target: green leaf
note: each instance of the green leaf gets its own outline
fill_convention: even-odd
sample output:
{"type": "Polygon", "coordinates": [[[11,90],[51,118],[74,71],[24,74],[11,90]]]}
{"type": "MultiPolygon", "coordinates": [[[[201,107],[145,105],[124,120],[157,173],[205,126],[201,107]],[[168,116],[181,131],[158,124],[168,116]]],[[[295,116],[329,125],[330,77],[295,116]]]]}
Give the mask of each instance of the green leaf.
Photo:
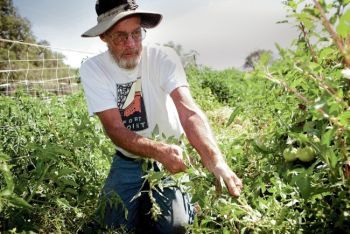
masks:
{"type": "Polygon", "coordinates": [[[321,67],[318,63],[310,62],[308,67],[312,70],[314,71],[318,71],[322,68],[321,67]]]}
{"type": "Polygon", "coordinates": [[[346,126],[350,125],[350,111],[347,111],[345,112],[339,116],[339,120],[342,125],[346,126]]]}
{"type": "Polygon", "coordinates": [[[309,14],[304,12],[305,13],[296,14],[296,16],[300,22],[302,22],[304,24],[305,28],[309,29],[309,30],[313,28],[314,26],[314,24],[309,14]]]}
{"type": "Polygon", "coordinates": [[[329,130],[325,133],[322,135],[321,140],[321,144],[324,145],[328,146],[330,145],[333,138],[336,132],[336,130],[335,129],[331,129],[329,130]]]}
{"type": "Polygon", "coordinates": [[[163,133],[162,134],[162,139],[167,139],[166,135],[163,133]]]}
{"type": "Polygon", "coordinates": [[[29,208],[29,209],[33,207],[28,203],[28,202],[21,198],[15,195],[13,195],[7,198],[10,203],[15,206],[25,208],[29,208]]]}
{"type": "Polygon", "coordinates": [[[4,173],[9,173],[10,171],[9,167],[8,167],[7,163],[1,163],[0,166],[0,171],[2,171],[4,173]]]}
{"type": "Polygon", "coordinates": [[[153,130],[152,132],[152,136],[153,138],[159,136],[159,127],[160,126],[156,125],[153,130]]]}
{"type": "Polygon", "coordinates": [[[289,133],[289,135],[297,140],[301,143],[310,143],[310,139],[309,138],[306,134],[300,133],[289,133]]]}
{"type": "Polygon", "coordinates": [[[276,24],[280,24],[289,23],[289,21],[287,20],[280,20],[282,21],[277,21],[276,24]]]}
{"type": "Polygon", "coordinates": [[[287,5],[293,9],[296,9],[298,5],[296,2],[291,0],[292,1],[287,1],[286,4],[287,5]]]}
{"type": "Polygon", "coordinates": [[[336,169],[337,164],[338,160],[337,156],[336,155],[332,149],[328,149],[326,152],[326,157],[329,165],[332,169],[336,169]]]}
{"type": "Polygon", "coordinates": [[[337,32],[340,36],[345,37],[350,34],[350,9],[349,9],[340,17],[339,22],[339,23],[336,29],[337,32]]]}
{"type": "Polygon", "coordinates": [[[232,112],[228,121],[226,125],[226,127],[227,127],[232,124],[232,123],[235,119],[237,115],[241,112],[241,107],[236,107],[236,109],[232,112]]]}
{"type": "Polygon", "coordinates": [[[334,49],[327,47],[323,49],[322,50],[319,55],[320,58],[322,59],[326,59],[330,57],[332,55],[334,55],[335,51],[334,49]]]}
{"type": "Polygon", "coordinates": [[[300,79],[295,79],[290,86],[293,88],[295,88],[299,86],[303,86],[304,80],[300,79]]]}
{"type": "Polygon", "coordinates": [[[75,195],[78,195],[78,193],[75,189],[69,188],[65,188],[64,192],[67,193],[77,196],[75,195]]]}
{"type": "Polygon", "coordinates": [[[262,153],[265,154],[269,154],[273,152],[274,151],[270,149],[263,144],[263,142],[262,142],[257,139],[254,139],[252,143],[256,151],[257,149],[257,151],[262,153]]]}
{"type": "Polygon", "coordinates": [[[10,156],[7,155],[3,153],[0,153],[0,161],[6,161],[10,159],[10,156]]]}
{"type": "Polygon", "coordinates": [[[311,187],[311,181],[308,173],[307,174],[307,171],[301,173],[298,175],[294,177],[293,177],[292,181],[298,186],[301,196],[306,199],[311,195],[312,188],[311,187]]]}
{"type": "Polygon", "coordinates": [[[49,144],[45,150],[47,152],[51,154],[54,154],[67,156],[71,156],[72,154],[71,152],[63,148],[63,146],[52,144],[50,144],[50,146],[49,144]]]}
{"type": "Polygon", "coordinates": [[[2,191],[1,190],[0,197],[7,197],[12,195],[13,194],[13,190],[5,189],[2,191]]]}
{"type": "Polygon", "coordinates": [[[61,178],[59,181],[59,182],[64,184],[65,185],[73,186],[74,187],[78,187],[78,184],[74,181],[70,179],[65,178],[61,178]]]}
{"type": "Polygon", "coordinates": [[[149,174],[148,179],[150,183],[153,182],[157,182],[161,180],[164,176],[164,172],[162,171],[158,172],[153,172],[149,174]]]}
{"type": "Polygon", "coordinates": [[[340,105],[338,104],[340,103],[332,103],[332,105],[331,103],[328,111],[328,114],[335,116],[342,112],[343,111],[343,107],[340,105]]]}
{"type": "Polygon", "coordinates": [[[56,204],[60,206],[59,207],[65,208],[67,209],[71,208],[71,206],[68,201],[64,198],[57,198],[56,200],[56,204]]]}
{"type": "Polygon", "coordinates": [[[15,185],[14,184],[12,175],[10,170],[10,166],[5,162],[1,163],[0,164],[0,172],[2,172],[4,178],[6,183],[6,187],[5,191],[2,192],[4,196],[7,194],[12,193],[14,190],[15,185]]]}
{"type": "Polygon", "coordinates": [[[60,176],[64,176],[76,173],[76,170],[74,169],[68,168],[64,168],[60,170],[59,169],[58,176],[62,177],[60,176]]]}

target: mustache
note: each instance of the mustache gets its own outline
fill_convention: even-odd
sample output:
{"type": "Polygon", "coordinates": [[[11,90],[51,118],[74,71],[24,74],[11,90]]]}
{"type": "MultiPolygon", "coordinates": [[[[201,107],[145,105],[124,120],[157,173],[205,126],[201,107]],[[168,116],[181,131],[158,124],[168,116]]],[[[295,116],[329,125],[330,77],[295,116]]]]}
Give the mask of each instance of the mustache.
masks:
{"type": "Polygon", "coordinates": [[[132,54],[133,55],[139,55],[140,51],[141,50],[134,48],[136,49],[128,49],[123,51],[122,55],[128,54],[128,55],[132,54]]]}
{"type": "MultiPolygon", "coordinates": [[[[126,54],[140,55],[140,54],[142,50],[142,48],[130,48],[126,49],[120,52],[119,56],[122,56],[126,54]]],[[[111,53],[114,57],[115,55],[113,48],[108,45],[107,46],[110,53],[110,55],[111,53]]]]}

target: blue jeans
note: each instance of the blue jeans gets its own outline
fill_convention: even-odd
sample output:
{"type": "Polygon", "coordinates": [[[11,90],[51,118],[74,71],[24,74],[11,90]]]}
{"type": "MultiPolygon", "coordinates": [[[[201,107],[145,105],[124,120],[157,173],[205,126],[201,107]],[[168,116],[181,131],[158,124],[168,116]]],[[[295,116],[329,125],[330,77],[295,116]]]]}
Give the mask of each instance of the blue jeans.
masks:
{"type": "Polygon", "coordinates": [[[150,209],[152,205],[148,192],[142,192],[140,196],[136,198],[133,197],[141,191],[149,191],[149,186],[142,177],[144,174],[142,167],[144,161],[141,159],[134,160],[125,158],[119,151],[113,158],[112,165],[101,194],[99,208],[97,213],[97,217],[103,225],[113,229],[123,228],[127,231],[134,231],[141,233],[185,233],[186,226],[193,223],[194,213],[194,209],[189,200],[189,196],[181,191],[178,187],[168,187],[161,191],[152,190],[152,194],[162,213],[156,222],[151,218],[150,209]]]}

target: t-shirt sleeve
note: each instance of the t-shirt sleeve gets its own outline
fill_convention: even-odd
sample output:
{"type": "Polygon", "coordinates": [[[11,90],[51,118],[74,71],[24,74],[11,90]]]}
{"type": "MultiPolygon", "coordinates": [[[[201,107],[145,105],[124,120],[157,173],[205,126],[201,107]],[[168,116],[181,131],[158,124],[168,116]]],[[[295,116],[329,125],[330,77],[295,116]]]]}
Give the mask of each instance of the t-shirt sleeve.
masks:
{"type": "Polygon", "coordinates": [[[117,108],[117,104],[115,96],[113,94],[113,90],[111,86],[112,85],[108,85],[108,80],[104,76],[103,72],[100,67],[99,67],[94,63],[88,60],[81,66],[80,70],[80,74],[83,87],[88,108],[89,115],[93,117],[93,114],[109,109],[113,108],[117,108]]]}
{"type": "Polygon", "coordinates": [[[162,50],[163,54],[162,55],[159,63],[160,63],[159,67],[160,71],[160,83],[161,87],[165,92],[170,94],[172,91],[179,87],[185,86],[189,86],[187,81],[185,72],[180,59],[179,57],[173,49],[168,47],[164,47],[162,50]]]}

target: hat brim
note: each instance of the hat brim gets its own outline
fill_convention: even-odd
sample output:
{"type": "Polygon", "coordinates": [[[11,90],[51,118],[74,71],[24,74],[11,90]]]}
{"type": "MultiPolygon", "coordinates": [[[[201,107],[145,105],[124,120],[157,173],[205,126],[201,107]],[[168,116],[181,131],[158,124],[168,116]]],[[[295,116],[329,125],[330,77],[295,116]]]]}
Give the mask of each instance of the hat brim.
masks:
{"type": "Polygon", "coordinates": [[[99,23],[81,35],[83,37],[94,37],[98,36],[102,34],[112,27],[115,24],[122,19],[129,16],[136,15],[140,15],[141,19],[141,26],[147,28],[153,28],[157,26],[161,21],[162,19],[162,15],[158,13],[145,11],[135,10],[131,10],[133,11],[128,11],[122,12],[117,15],[116,16],[104,21],[99,23]]]}

